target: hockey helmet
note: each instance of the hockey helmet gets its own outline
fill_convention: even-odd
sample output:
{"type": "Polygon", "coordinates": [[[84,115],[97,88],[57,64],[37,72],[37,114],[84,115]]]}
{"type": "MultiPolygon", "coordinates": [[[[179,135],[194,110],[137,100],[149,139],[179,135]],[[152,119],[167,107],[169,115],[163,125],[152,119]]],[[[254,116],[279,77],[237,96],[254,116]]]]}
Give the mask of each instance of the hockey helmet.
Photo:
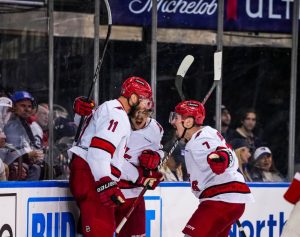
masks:
{"type": "Polygon", "coordinates": [[[121,89],[121,95],[127,98],[128,98],[133,94],[135,94],[139,96],[139,99],[147,99],[152,100],[152,90],[150,86],[146,81],[146,80],[140,77],[138,77],[132,76],[134,77],[130,77],[123,82],[121,89]]]}
{"type": "Polygon", "coordinates": [[[33,97],[29,92],[25,91],[17,91],[11,96],[11,101],[12,99],[13,103],[16,103],[23,100],[30,100],[34,105],[35,101],[33,97]]]}
{"type": "Polygon", "coordinates": [[[202,103],[199,102],[194,100],[187,100],[189,101],[184,101],[178,104],[175,108],[175,113],[176,113],[184,117],[193,117],[197,125],[202,125],[205,118],[205,109],[202,103]]]}

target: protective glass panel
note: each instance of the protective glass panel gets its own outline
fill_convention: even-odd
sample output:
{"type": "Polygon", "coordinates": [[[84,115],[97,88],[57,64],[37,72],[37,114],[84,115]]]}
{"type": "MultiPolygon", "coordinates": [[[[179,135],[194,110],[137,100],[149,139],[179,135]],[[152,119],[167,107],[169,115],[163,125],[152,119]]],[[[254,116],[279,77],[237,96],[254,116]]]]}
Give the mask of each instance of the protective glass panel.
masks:
{"type": "Polygon", "coordinates": [[[48,42],[47,7],[44,1],[0,1],[0,72],[1,100],[3,103],[3,97],[12,99],[13,105],[2,103],[1,116],[3,124],[1,124],[1,132],[5,137],[5,143],[1,143],[1,158],[6,167],[6,177],[9,180],[39,180],[44,179],[47,175],[47,142],[44,135],[47,135],[47,122],[42,124],[42,128],[39,124],[38,104],[44,103],[48,104],[48,42]]]}

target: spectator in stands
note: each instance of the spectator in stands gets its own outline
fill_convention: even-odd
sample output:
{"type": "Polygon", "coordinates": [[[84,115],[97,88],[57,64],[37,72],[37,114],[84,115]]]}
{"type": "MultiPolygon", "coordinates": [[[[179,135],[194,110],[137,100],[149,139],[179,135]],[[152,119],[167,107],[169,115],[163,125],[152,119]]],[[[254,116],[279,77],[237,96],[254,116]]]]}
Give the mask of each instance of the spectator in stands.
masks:
{"type": "Polygon", "coordinates": [[[12,102],[9,98],[5,97],[0,97],[0,129],[3,130],[4,126],[7,122],[9,119],[11,115],[12,109],[12,102]]]}
{"type": "Polygon", "coordinates": [[[69,179],[69,167],[70,159],[67,153],[67,150],[70,149],[74,141],[74,137],[77,131],[77,127],[73,120],[71,120],[68,112],[63,106],[56,104],[54,106],[54,140],[55,144],[54,153],[54,177],[57,179],[69,179]]]}
{"type": "Polygon", "coordinates": [[[49,111],[48,104],[44,103],[40,103],[42,104],[39,104],[37,109],[36,116],[36,121],[42,129],[43,131],[43,136],[42,141],[43,147],[48,147],[48,143],[49,127],[48,129],[49,121],[49,111]]]}
{"type": "Polygon", "coordinates": [[[8,176],[8,168],[7,164],[3,162],[4,158],[5,158],[8,151],[6,147],[6,137],[4,131],[3,133],[3,129],[5,125],[9,119],[11,115],[12,107],[12,101],[7,97],[0,97],[0,180],[7,180],[8,176]]]}
{"type": "Polygon", "coordinates": [[[234,132],[234,130],[230,128],[231,122],[231,115],[228,109],[223,105],[221,107],[221,133],[223,137],[227,140],[229,136],[230,138],[234,132]]]}
{"type": "Polygon", "coordinates": [[[238,171],[242,173],[245,179],[245,181],[251,182],[252,181],[251,177],[249,173],[249,160],[251,156],[250,149],[249,149],[247,141],[244,139],[233,139],[230,144],[234,150],[237,156],[239,163],[239,167],[238,171]]]}
{"type": "Polygon", "coordinates": [[[250,174],[253,181],[262,182],[281,182],[285,181],[283,177],[280,173],[276,168],[274,163],[271,150],[267,147],[260,147],[255,150],[254,157],[254,159],[252,167],[250,174]]]}
{"type": "Polygon", "coordinates": [[[9,165],[10,171],[9,179],[12,180],[18,179],[35,180],[39,180],[41,176],[42,163],[44,158],[44,154],[42,148],[42,141],[43,133],[41,128],[36,122],[32,121],[31,117],[34,113],[35,101],[31,94],[26,91],[16,91],[11,98],[13,102],[13,114],[7,123],[4,127],[7,143],[11,144],[14,148],[14,152],[9,152],[4,161],[9,165]],[[16,165],[18,168],[18,178],[14,175],[16,165]],[[23,176],[21,170],[26,171],[26,177],[23,176]]]}
{"type": "Polygon", "coordinates": [[[72,141],[76,133],[77,129],[77,127],[73,120],[74,119],[70,119],[68,111],[63,107],[59,105],[56,104],[54,107],[54,139],[56,143],[64,143],[64,140],[70,140],[66,138],[72,138],[72,141]]]}
{"type": "MultiPolygon", "coordinates": [[[[3,162],[2,153],[0,153],[0,181],[4,181],[7,180],[8,172],[8,166],[3,162]]],[[[0,147],[1,151],[5,146],[6,142],[6,137],[4,133],[0,130],[0,147]]]]}
{"type": "Polygon", "coordinates": [[[6,181],[7,180],[6,171],[5,162],[4,164],[1,158],[0,160],[0,181],[6,181]]]}
{"type": "Polygon", "coordinates": [[[163,175],[164,177],[164,181],[183,181],[184,179],[183,174],[182,165],[184,161],[184,157],[182,154],[182,150],[181,146],[177,146],[172,154],[162,166],[160,169],[160,171],[163,175]]]}
{"type": "Polygon", "coordinates": [[[245,109],[241,114],[240,125],[241,126],[237,127],[233,134],[231,134],[228,138],[229,144],[233,139],[238,138],[245,139],[248,143],[250,150],[252,154],[258,146],[259,148],[262,144],[262,142],[260,138],[254,134],[254,128],[255,130],[257,116],[255,110],[253,109],[245,109]]]}

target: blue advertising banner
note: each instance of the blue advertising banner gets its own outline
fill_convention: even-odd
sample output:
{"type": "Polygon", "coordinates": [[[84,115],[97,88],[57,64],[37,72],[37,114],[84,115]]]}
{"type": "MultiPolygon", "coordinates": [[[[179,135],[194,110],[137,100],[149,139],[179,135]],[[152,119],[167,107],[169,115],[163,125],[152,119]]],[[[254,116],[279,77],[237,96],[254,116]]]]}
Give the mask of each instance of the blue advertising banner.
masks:
{"type": "MultiPolygon", "coordinates": [[[[225,0],[224,5],[225,12],[224,15],[224,29],[232,31],[247,31],[262,32],[291,33],[292,25],[292,12],[293,0],[225,0]]],[[[216,30],[217,26],[217,4],[218,0],[157,0],[158,10],[158,27],[167,28],[180,28],[201,29],[216,30]]],[[[149,26],[151,22],[152,0],[115,0],[111,2],[113,24],[118,25],[149,26]]]]}

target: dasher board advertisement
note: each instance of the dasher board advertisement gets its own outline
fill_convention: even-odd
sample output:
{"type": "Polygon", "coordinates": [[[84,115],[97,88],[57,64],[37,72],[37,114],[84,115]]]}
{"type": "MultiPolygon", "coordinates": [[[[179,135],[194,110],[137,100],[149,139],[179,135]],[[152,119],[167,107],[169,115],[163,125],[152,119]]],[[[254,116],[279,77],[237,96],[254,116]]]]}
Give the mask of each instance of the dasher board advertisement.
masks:
{"type": "MultiPolygon", "coordinates": [[[[0,237],[8,236],[45,237],[70,237],[81,236],[76,234],[77,223],[79,211],[75,201],[70,193],[67,181],[43,181],[41,182],[0,182],[0,237]]],[[[185,182],[164,182],[155,190],[146,192],[145,198],[146,204],[146,237],[183,237],[182,230],[189,219],[198,206],[199,202],[191,192],[190,184],[185,182]]],[[[284,223],[288,218],[293,206],[284,200],[283,196],[290,183],[249,183],[250,188],[255,198],[255,202],[246,205],[246,209],[244,214],[240,220],[247,236],[256,237],[266,236],[273,237],[278,237],[282,231],[284,223]]],[[[233,225],[229,237],[239,237],[237,225],[233,225]]]]}

